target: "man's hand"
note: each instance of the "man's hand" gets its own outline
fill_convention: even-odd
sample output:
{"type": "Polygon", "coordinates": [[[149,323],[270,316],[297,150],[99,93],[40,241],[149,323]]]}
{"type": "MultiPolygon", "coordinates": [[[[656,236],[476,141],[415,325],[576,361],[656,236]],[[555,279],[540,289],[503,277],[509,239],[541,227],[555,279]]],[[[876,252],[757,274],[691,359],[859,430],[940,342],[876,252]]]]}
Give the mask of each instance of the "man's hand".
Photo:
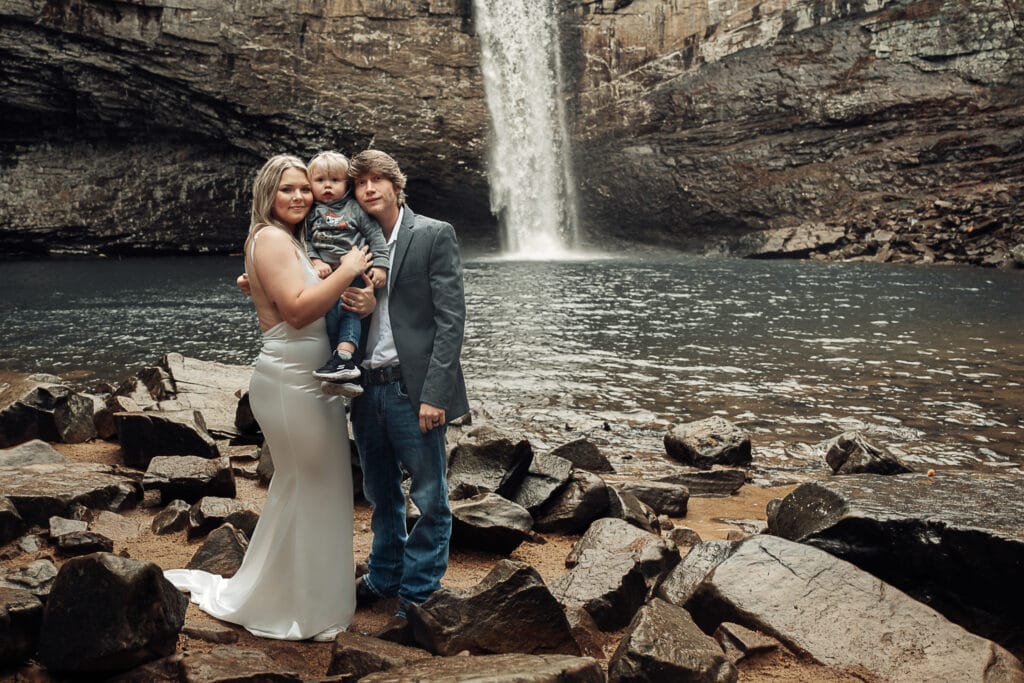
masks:
{"type": "Polygon", "coordinates": [[[432,429],[439,427],[445,424],[445,410],[426,403],[421,402],[419,414],[419,423],[421,432],[425,434],[432,429]]]}
{"type": "Polygon", "coordinates": [[[248,276],[245,272],[236,278],[236,284],[245,296],[251,297],[251,288],[248,276]]]}
{"type": "Polygon", "coordinates": [[[387,281],[387,270],[381,267],[372,267],[370,273],[370,278],[375,288],[379,288],[384,287],[387,281]]]}
{"type": "Polygon", "coordinates": [[[311,262],[318,276],[322,279],[328,277],[332,272],[331,266],[322,260],[314,257],[311,262]]]}
{"type": "Polygon", "coordinates": [[[364,318],[372,313],[377,303],[374,293],[374,288],[372,282],[365,272],[362,276],[365,286],[362,288],[355,286],[355,282],[341,294],[341,299],[343,308],[348,311],[354,312],[362,318],[364,318]]]}

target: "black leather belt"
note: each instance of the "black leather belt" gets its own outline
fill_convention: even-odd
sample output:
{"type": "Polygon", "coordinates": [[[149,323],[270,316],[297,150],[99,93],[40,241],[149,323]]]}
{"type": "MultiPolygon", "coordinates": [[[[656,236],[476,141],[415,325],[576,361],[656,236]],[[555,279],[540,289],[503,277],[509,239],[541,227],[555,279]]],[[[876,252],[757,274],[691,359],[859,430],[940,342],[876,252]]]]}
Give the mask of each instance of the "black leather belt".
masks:
{"type": "Polygon", "coordinates": [[[379,368],[366,370],[364,375],[368,384],[379,385],[400,381],[402,377],[401,369],[399,365],[392,365],[379,368]]]}

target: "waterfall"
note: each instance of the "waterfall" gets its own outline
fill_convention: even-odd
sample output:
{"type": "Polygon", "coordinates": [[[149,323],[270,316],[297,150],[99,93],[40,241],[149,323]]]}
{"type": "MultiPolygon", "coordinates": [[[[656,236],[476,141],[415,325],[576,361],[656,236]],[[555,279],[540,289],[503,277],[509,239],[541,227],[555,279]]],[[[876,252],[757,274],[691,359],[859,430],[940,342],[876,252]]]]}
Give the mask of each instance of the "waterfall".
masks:
{"type": "Polygon", "coordinates": [[[559,34],[553,0],[474,0],[474,17],[481,45],[481,60],[486,100],[492,124],[488,161],[491,208],[502,224],[502,246],[505,254],[514,258],[547,259],[567,255],[577,243],[578,226],[575,189],[571,166],[570,144],[564,103],[559,34]]]}

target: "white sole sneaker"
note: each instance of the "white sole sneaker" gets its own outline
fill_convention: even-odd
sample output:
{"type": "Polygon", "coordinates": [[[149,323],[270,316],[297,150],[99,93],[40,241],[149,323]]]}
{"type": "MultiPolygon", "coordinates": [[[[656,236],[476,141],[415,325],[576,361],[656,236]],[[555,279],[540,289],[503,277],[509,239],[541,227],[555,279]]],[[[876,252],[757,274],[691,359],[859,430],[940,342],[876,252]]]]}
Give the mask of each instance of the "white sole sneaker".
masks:
{"type": "Polygon", "coordinates": [[[336,371],[323,373],[314,370],[313,374],[314,378],[324,381],[344,381],[357,379],[361,376],[361,372],[358,368],[342,369],[336,371]]]}
{"type": "Polygon", "coordinates": [[[313,636],[311,640],[315,642],[333,642],[339,634],[346,631],[346,628],[336,627],[332,627],[321,632],[313,636]]]}

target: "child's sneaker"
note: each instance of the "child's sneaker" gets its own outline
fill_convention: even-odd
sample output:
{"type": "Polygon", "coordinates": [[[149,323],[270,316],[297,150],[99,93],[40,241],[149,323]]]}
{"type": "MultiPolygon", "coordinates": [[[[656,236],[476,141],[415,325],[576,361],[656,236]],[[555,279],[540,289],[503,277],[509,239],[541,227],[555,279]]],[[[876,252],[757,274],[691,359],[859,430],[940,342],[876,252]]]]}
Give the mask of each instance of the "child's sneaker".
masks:
{"type": "Polygon", "coordinates": [[[353,398],[363,394],[363,387],[358,384],[350,383],[326,382],[321,382],[321,389],[325,394],[332,395],[339,395],[348,398],[353,398]]]}
{"type": "Polygon", "coordinates": [[[336,382],[356,379],[361,376],[361,370],[353,361],[350,353],[342,351],[335,350],[326,364],[320,368],[313,372],[313,376],[319,380],[336,382]]]}

